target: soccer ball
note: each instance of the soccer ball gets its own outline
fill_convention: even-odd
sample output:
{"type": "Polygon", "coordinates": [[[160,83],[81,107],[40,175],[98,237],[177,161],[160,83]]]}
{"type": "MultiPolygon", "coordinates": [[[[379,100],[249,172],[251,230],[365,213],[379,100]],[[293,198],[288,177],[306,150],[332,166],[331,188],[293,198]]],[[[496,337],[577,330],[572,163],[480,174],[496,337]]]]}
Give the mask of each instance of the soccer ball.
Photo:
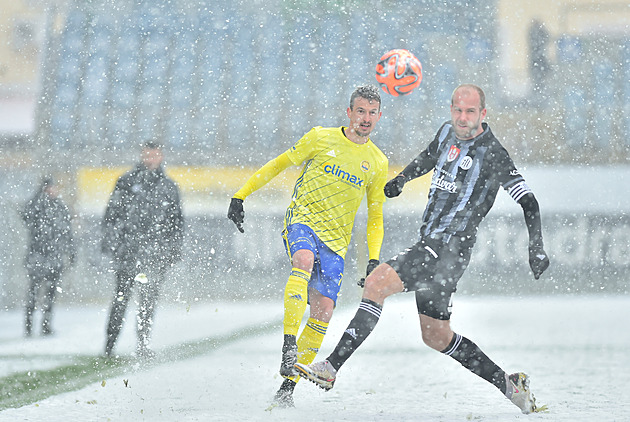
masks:
{"type": "Polygon", "coordinates": [[[412,53],[405,49],[393,49],[382,56],[376,66],[376,79],[384,91],[389,94],[395,96],[407,95],[420,85],[422,78],[422,67],[421,63],[412,53]]]}

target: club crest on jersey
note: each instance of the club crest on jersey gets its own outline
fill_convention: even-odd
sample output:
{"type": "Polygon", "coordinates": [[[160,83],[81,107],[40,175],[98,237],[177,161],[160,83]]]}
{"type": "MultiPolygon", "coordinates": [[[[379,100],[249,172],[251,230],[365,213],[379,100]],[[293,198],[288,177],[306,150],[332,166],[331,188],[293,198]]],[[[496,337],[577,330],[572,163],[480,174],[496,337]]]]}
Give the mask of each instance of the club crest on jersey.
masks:
{"type": "Polygon", "coordinates": [[[361,162],[360,167],[362,171],[367,173],[370,169],[370,167],[371,167],[369,162],[364,160],[364,161],[361,162]]]}
{"type": "Polygon", "coordinates": [[[450,162],[454,161],[459,155],[460,151],[461,150],[454,145],[453,144],[450,148],[450,149],[447,156],[447,161],[450,162]]]}
{"type": "Polygon", "coordinates": [[[463,170],[467,170],[471,168],[473,163],[472,157],[466,156],[460,161],[459,167],[463,170]]]}

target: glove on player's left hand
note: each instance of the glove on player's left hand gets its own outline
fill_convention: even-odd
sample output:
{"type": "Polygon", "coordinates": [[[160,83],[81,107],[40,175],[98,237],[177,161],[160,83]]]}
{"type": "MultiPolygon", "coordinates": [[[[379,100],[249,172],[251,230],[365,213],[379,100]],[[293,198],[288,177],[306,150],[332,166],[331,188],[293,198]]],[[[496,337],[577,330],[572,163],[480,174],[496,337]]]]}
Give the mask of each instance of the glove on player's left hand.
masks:
{"type": "Polygon", "coordinates": [[[538,246],[534,247],[529,247],[529,261],[530,267],[533,272],[535,278],[537,281],[544,271],[549,267],[550,263],[548,256],[542,247],[538,246]]]}
{"type": "Polygon", "coordinates": [[[242,225],[244,221],[244,217],[243,200],[235,198],[232,198],[230,204],[228,212],[227,217],[235,223],[238,229],[241,233],[245,233],[243,228],[242,225]]]}
{"type": "Polygon", "coordinates": [[[395,177],[386,183],[384,187],[384,192],[387,198],[391,198],[399,196],[402,191],[405,184],[405,178],[400,174],[395,177]]]}
{"type": "Polygon", "coordinates": [[[360,279],[357,283],[360,287],[364,287],[365,283],[365,279],[380,263],[380,261],[375,259],[370,259],[367,266],[366,273],[366,277],[360,279]]]}

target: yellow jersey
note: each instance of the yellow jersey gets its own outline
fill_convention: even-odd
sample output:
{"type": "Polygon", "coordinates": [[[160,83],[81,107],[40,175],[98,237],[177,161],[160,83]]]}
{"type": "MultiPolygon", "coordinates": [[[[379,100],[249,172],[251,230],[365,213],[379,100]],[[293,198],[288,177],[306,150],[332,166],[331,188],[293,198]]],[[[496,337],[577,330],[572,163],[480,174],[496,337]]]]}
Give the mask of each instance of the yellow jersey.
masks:
{"type": "Polygon", "coordinates": [[[319,126],[312,129],[293,145],[286,153],[294,165],[304,165],[293,190],[292,199],[285,216],[284,225],[303,224],[311,228],[328,247],[344,258],[351,238],[355,215],[366,192],[368,203],[385,201],[384,188],[388,173],[388,160],[379,148],[370,140],[364,144],[357,144],[349,140],[344,134],[345,127],[325,128],[319,126]]]}

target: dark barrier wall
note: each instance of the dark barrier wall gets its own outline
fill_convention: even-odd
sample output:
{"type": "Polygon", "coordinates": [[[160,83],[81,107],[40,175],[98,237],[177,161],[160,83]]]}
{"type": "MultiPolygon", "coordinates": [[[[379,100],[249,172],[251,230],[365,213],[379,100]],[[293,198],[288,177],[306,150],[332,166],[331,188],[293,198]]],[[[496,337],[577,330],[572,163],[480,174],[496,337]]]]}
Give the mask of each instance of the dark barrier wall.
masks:
{"type": "MultiPolygon", "coordinates": [[[[460,294],[514,294],[602,292],[607,293],[628,292],[628,276],[630,272],[630,217],[601,215],[551,215],[544,218],[544,232],[546,248],[553,264],[540,280],[534,280],[528,265],[527,246],[527,232],[522,215],[490,215],[481,226],[471,264],[460,285],[460,294]]],[[[225,297],[238,299],[259,298],[280,299],[290,268],[289,261],[281,241],[282,215],[259,215],[248,213],[244,234],[238,233],[232,223],[223,216],[188,218],[188,223],[185,261],[173,270],[171,294],[195,299],[225,297]]],[[[390,214],[385,217],[385,237],[381,258],[385,260],[416,241],[419,224],[417,214],[390,214]]],[[[356,225],[352,244],[347,255],[343,294],[352,298],[360,294],[355,284],[365,270],[367,254],[364,238],[365,220],[361,214],[356,225]]],[[[95,265],[90,272],[104,270],[95,265]]]]}
{"type": "MultiPolygon", "coordinates": [[[[527,263],[527,234],[522,214],[505,215],[490,213],[480,228],[477,242],[470,266],[460,283],[459,294],[530,294],[601,293],[614,294],[630,292],[627,279],[630,274],[630,217],[626,215],[582,214],[576,215],[550,214],[543,218],[546,249],[553,264],[540,280],[534,280],[527,263]]],[[[166,301],[231,300],[255,299],[280,301],[290,266],[281,238],[283,212],[265,213],[248,212],[244,234],[237,232],[234,226],[224,215],[187,216],[185,260],[172,269],[164,294],[166,301]]],[[[114,285],[107,258],[100,253],[100,219],[92,217],[76,220],[80,253],[78,265],[65,275],[59,300],[63,302],[108,302],[114,285]]],[[[420,214],[385,210],[385,238],[380,260],[385,260],[416,241],[420,214]]],[[[340,304],[356,303],[361,293],[355,282],[364,274],[367,258],[365,239],[365,215],[359,214],[352,243],[346,258],[346,271],[340,304]]],[[[26,279],[22,266],[22,249],[13,251],[9,272],[4,265],[1,300],[4,307],[20,306],[25,293],[26,279]]],[[[14,239],[18,244],[20,237],[16,232],[14,239]]]]}

